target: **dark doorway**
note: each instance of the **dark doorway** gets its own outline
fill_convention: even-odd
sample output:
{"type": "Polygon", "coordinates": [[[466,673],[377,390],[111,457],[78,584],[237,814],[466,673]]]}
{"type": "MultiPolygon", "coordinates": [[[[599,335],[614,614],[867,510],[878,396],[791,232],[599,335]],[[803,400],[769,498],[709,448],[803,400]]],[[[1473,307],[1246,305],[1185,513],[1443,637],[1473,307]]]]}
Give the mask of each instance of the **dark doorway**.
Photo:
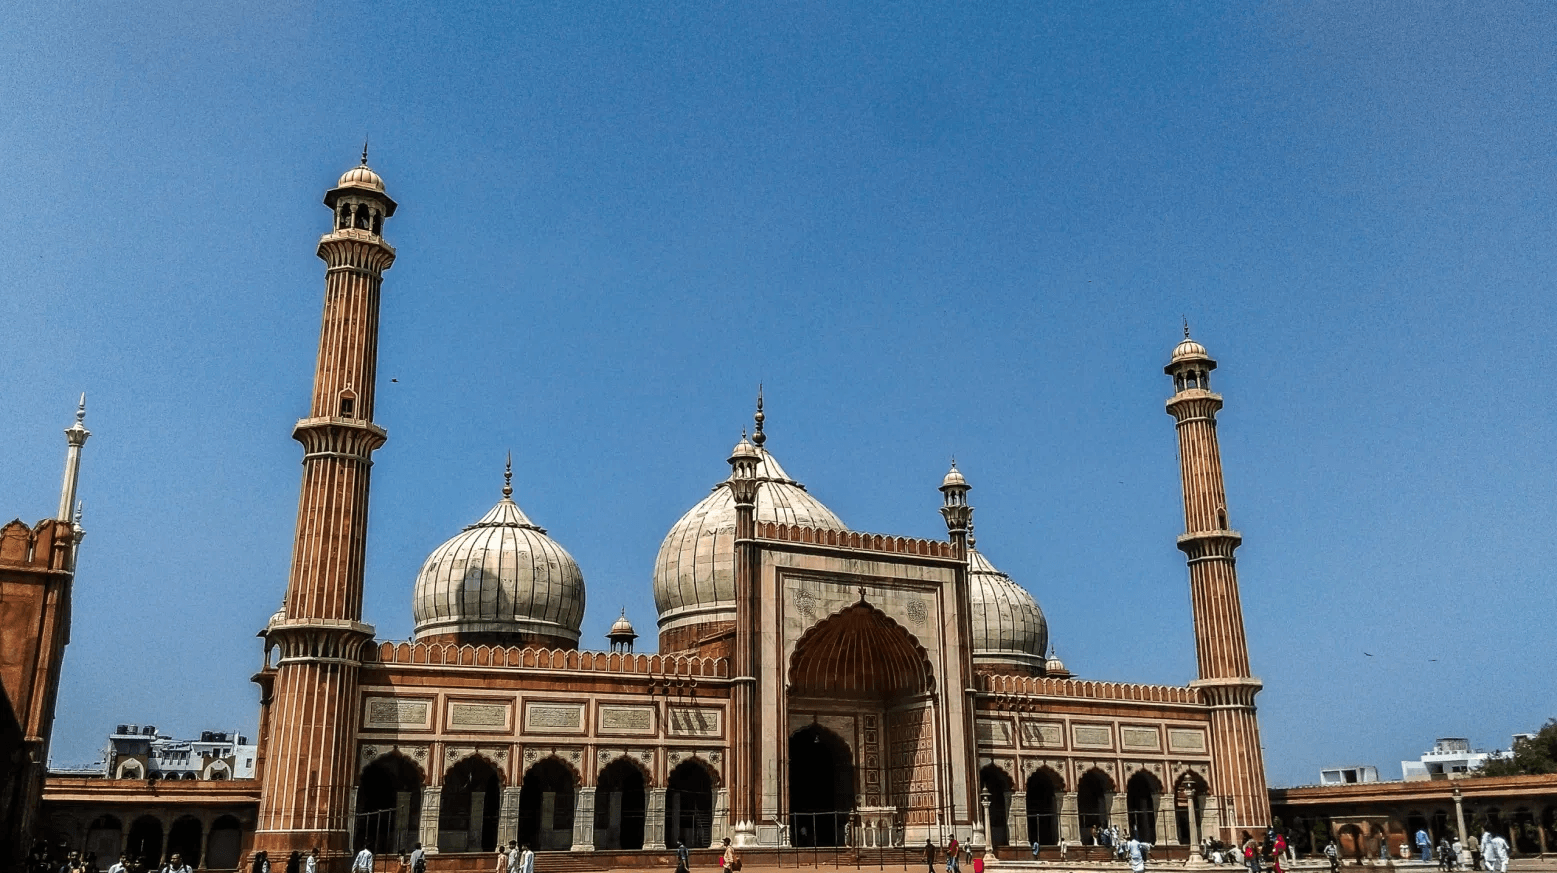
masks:
{"type": "Polygon", "coordinates": [[[846,743],[834,733],[814,723],[793,734],[789,741],[789,779],[790,833],[793,846],[841,846],[853,806],[854,780],[852,759],[846,743]]]}
{"type": "Polygon", "coordinates": [[[202,826],[198,819],[191,816],[183,816],[175,821],[169,830],[166,851],[168,856],[179,854],[183,862],[193,868],[198,868],[201,863],[202,826]]]}
{"type": "Polygon", "coordinates": [[[239,821],[233,816],[227,815],[214,820],[209,834],[206,869],[214,870],[228,870],[237,868],[240,856],[241,838],[241,827],[239,821]]]}
{"type": "Polygon", "coordinates": [[[495,852],[501,792],[501,779],[497,770],[490,762],[478,756],[470,756],[445,773],[440,802],[438,847],[441,852],[495,852]]]}
{"type": "Polygon", "coordinates": [[[555,757],[549,757],[536,763],[526,773],[521,787],[519,825],[519,843],[541,850],[567,850],[571,848],[576,794],[576,781],[571,770],[555,757]]]}
{"type": "Polygon", "coordinates": [[[422,796],[422,779],[420,770],[408,760],[397,754],[391,754],[375,761],[363,770],[359,783],[357,800],[356,843],[358,848],[367,847],[376,854],[409,852],[416,841],[419,828],[422,796]]]}
{"type": "Polygon", "coordinates": [[[1161,791],[1161,784],[1155,777],[1144,771],[1138,771],[1127,781],[1127,808],[1129,828],[1129,836],[1133,836],[1142,841],[1149,843],[1157,843],[1156,822],[1161,791]]]}
{"type": "Polygon", "coordinates": [[[645,781],[641,770],[627,759],[617,759],[600,772],[595,797],[595,844],[597,849],[637,850],[643,847],[645,819],[645,781]]]}
{"type": "Polygon", "coordinates": [[[1095,845],[1097,841],[1094,829],[1100,830],[1108,826],[1108,797],[1113,791],[1113,781],[1099,769],[1091,769],[1079,779],[1077,794],[1077,813],[1082,845],[1095,845]]]}
{"type": "Polygon", "coordinates": [[[989,796],[989,839],[992,846],[1006,846],[1011,844],[1008,824],[1010,795],[1013,786],[1009,777],[1002,769],[994,765],[986,765],[980,772],[980,782],[981,792],[987,792],[989,796]]]}
{"type": "Polygon", "coordinates": [[[690,848],[702,848],[710,846],[712,838],[711,830],[713,791],[712,781],[705,767],[692,760],[681,762],[669,775],[666,797],[666,823],[665,844],[668,850],[674,850],[680,842],[690,848]]]}
{"type": "Polygon", "coordinates": [[[145,866],[160,866],[162,859],[163,831],[161,821],[151,816],[143,816],[135,821],[130,829],[125,850],[129,857],[145,866]]]}
{"type": "Polygon", "coordinates": [[[1059,821],[1056,799],[1059,777],[1054,771],[1044,768],[1033,773],[1026,782],[1028,821],[1028,840],[1035,839],[1043,845],[1058,845],[1059,821]]]}
{"type": "Polygon", "coordinates": [[[120,819],[110,815],[104,815],[92,821],[88,828],[84,849],[87,852],[95,853],[104,868],[116,860],[121,850],[122,826],[120,819]]]}

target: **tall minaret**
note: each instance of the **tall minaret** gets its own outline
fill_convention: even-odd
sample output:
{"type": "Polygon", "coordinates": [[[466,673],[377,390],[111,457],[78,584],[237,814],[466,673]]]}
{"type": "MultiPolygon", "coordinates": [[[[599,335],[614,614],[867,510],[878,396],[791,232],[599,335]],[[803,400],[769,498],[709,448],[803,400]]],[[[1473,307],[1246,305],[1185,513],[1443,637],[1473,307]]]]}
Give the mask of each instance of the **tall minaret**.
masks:
{"type": "Polygon", "coordinates": [[[85,393],[82,393],[73,425],[65,430],[68,446],[59,507],[55,518],[59,521],[68,522],[72,520],[72,511],[75,505],[80,466],[81,450],[91,433],[84,427],[85,407],[85,393]]]}
{"type": "Polygon", "coordinates": [[[1212,709],[1211,751],[1213,756],[1211,794],[1223,803],[1220,818],[1223,839],[1235,838],[1243,831],[1258,835],[1270,824],[1270,810],[1254,698],[1263,685],[1251,675],[1234,558],[1242,536],[1229,526],[1215,418],[1223,398],[1209,390],[1208,375],[1217,366],[1204,347],[1190,338],[1187,324],[1183,341],[1177,345],[1165,370],[1174,380],[1175,394],[1166,402],[1167,412],[1176,418],[1186,529],[1176,542],[1188,559],[1199,677],[1194,683],[1212,709]]]}
{"type": "Polygon", "coordinates": [[[282,617],[265,628],[266,645],[280,650],[267,712],[279,730],[269,730],[258,822],[253,848],[277,858],[318,845],[326,857],[347,854],[355,755],[357,685],[363,647],[374,635],[361,619],[371,454],[385,442],[386,432],[373,422],[381,274],[394,262],[395,252],[381,237],[384,222],[397,209],[379,176],[367,167],[365,148],[361,165],[346,172],[323,200],[333,213],[333,230],[321,238],[316,253],[327,265],[322,327],[309,417],[299,420],[292,435],[303,445],[303,476],[290,576],[282,617]]]}
{"type": "Polygon", "coordinates": [[[762,770],[761,751],[762,722],[756,680],[761,666],[762,606],[760,579],[760,551],[756,542],[756,506],[759,484],[757,473],[761,459],[760,448],[764,441],[762,404],[760,387],[755,418],[755,443],[748,441],[744,432],[728,458],[732,470],[730,483],[736,509],[735,561],[736,626],[731,659],[735,674],[731,691],[731,727],[733,743],[730,815],[734,823],[733,839],[736,846],[755,846],[761,807],[762,770]]]}

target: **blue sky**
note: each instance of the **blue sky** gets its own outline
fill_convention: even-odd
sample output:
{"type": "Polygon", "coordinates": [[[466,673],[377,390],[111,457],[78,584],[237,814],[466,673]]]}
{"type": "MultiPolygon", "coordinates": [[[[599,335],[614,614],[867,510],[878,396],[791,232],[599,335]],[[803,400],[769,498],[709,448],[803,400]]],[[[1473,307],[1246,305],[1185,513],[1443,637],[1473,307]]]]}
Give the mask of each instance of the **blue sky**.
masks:
{"type": "Polygon", "coordinates": [[[312,247],[330,220],[319,199],[371,136],[371,161],[402,206],[385,233],[401,254],[384,285],[378,418],[391,434],[375,465],[365,615],[387,639],[410,635],[410,586],[424,556],[497,500],[504,452],[514,451],[517,499],[580,562],[588,583],[585,643],[597,646],[621,607],[652,638],[651,564],[665,530],[713,485],[764,381],[771,450],[854,529],[942,537],[936,487],[952,453],[972,483],[981,550],[1037,596],[1067,665],[1086,678],[1182,684],[1194,671],[1173,429],[1162,367],[1184,315],[1217,358],[1231,522],[1246,535],[1239,566],[1272,784],[1310,783],[1327,764],[1374,763],[1389,775],[1445,734],[1493,747],[1557,714],[1550,672],[1554,508],[1553,259],[1557,12],[1545,4],[1001,4],[848,6],[799,4],[217,4],[189,3],[10,3],[0,33],[0,325],[4,511],[32,521],[52,513],[75,394],[89,392],[85,540],[56,728],[55,763],[90,762],[114,722],[153,722],[174,733],[255,725],[259,630],[285,586],[300,469],[290,424],[306,412],[324,275],[312,247]]]}

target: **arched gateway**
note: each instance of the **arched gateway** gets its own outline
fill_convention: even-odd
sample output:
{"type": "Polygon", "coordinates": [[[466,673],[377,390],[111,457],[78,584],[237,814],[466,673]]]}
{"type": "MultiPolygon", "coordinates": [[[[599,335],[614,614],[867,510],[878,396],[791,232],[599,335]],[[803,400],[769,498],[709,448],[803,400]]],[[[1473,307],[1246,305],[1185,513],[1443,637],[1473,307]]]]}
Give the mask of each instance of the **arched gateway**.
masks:
{"type": "Polygon", "coordinates": [[[799,639],[788,666],[787,822],[792,846],[885,845],[901,842],[903,826],[916,815],[927,820],[935,815],[936,793],[934,767],[917,766],[919,750],[933,750],[933,674],[927,653],[913,635],[863,598],[812,627],[799,639]]]}

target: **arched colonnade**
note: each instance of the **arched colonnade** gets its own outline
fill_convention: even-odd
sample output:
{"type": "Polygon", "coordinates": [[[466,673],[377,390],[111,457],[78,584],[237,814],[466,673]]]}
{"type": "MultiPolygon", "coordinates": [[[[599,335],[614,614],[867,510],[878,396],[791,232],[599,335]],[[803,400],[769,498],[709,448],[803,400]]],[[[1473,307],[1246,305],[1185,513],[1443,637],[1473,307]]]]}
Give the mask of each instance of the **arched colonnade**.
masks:
{"type": "Polygon", "coordinates": [[[981,800],[988,802],[989,835],[992,845],[1057,845],[1062,839],[1070,845],[1096,845],[1100,832],[1114,826],[1125,839],[1134,834],[1153,844],[1198,845],[1203,834],[1215,832],[1204,778],[1190,769],[1182,772],[1168,789],[1157,774],[1141,768],[1127,775],[1122,791],[1112,776],[1096,766],[1083,772],[1072,787],[1058,770],[1044,764],[1029,770],[1019,782],[1002,764],[985,763],[979,771],[981,800]]]}
{"type": "Polygon", "coordinates": [[[699,755],[672,754],[665,779],[655,779],[653,750],[596,753],[597,765],[592,771],[582,770],[583,750],[532,752],[526,755],[519,780],[509,780],[506,750],[447,750],[441,776],[432,784],[423,763],[395,748],[374,756],[361,768],[356,791],[353,846],[366,846],[376,853],[406,853],[419,841],[427,851],[442,853],[489,852],[513,839],[536,850],[623,850],[675,848],[679,840],[692,848],[708,847],[724,834],[719,824],[725,794],[717,768],[699,755]]]}

